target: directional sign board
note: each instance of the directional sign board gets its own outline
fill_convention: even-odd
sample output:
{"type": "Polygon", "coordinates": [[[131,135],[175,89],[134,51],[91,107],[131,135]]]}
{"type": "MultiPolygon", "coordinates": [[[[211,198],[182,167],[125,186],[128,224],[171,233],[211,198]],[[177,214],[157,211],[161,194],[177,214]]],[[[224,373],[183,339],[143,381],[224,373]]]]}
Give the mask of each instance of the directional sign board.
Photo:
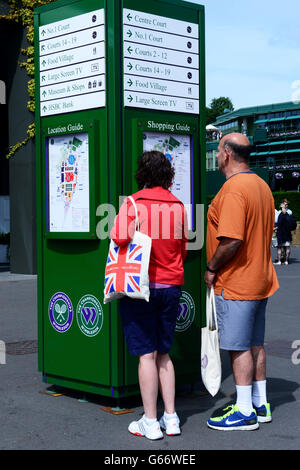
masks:
{"type": "Polygon", "coordinates": [[[198,24],[182,21],[150,14],[135,10],[123,9],[123,45],[124,65],[124,106],[195,114],[199,114],[199,37],[198,24]]]}
{"type": "Polygon", "coordinates": [[[40,78],[40,108],[41,116],[59,114],[105,106],[105,43],[104,8],[39,27],[40,78]]]}

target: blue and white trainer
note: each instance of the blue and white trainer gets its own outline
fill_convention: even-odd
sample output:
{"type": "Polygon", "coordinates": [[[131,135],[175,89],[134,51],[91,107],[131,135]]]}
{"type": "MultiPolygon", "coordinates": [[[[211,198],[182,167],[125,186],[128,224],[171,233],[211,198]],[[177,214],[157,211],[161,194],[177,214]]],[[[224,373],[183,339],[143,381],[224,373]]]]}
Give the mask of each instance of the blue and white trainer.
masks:
{"type": "Polygon", "coordinates": [[[258,422],[263,423],[270,422],[272,421],[272,417],[270,403],[267,403],[259,407],[255,407],[254,405],[255,412],[256,411],[258,422]]]}
{"type": "Polygon", "coordinates": [[[239,409],[236,404],[228,407],[223,411],[229,410],[221,416],[214,417],[210,418],[207,422],[208,427],[213,429],[225,431],[240,430],[248,431],[258,429],[259,425],[256,413],[254,408],[250,416],[243,415],[239,409]]]}

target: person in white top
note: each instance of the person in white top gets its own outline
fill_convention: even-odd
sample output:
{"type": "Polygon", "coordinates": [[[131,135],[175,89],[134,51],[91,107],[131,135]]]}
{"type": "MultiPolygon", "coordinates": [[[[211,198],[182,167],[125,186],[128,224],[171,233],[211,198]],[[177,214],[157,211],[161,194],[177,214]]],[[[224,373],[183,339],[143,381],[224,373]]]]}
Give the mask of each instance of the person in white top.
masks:
{"type": "MultiPolygon", "coordinates": [[[[292,211],[288,208],[289,202],[287,199],[283,199],[281,203],[285,205],[285,208],[288,215],[292,215],[292,211]]],[[[275,208],[275,219],[274,223],[276,224],[278,221],[278,217],[281,212],[281,210],[276,210],[275,208]]]]}

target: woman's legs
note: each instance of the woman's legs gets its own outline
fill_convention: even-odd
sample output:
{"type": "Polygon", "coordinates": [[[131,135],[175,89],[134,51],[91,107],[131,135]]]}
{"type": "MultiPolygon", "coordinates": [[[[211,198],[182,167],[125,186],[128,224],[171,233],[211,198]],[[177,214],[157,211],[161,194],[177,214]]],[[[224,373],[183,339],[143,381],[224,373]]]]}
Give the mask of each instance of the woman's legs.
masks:
{"type": "Polygon", "coordinates": [[[170,358],[168,353],[164,354],[158,353],[156,363],[157,361],[157,366],[159,383],[160,389],[164,404],[165,412],[169,414],[175,413],[175,374],[173,364],[170,358]]]}
{"type": "Polygon", "coordinates": [[[158,384],[158,374],[156,362],[157,356],[157,351],[139,356],[139,366],[138,368],[139,382],[142,399],[143,402],[144,412],[147,418],[152,419],[157,419],[157,406],[158,384]]]}
{"type": "Polygon", "coordinates": [[[152,419],[157,418],[157,405],[158,385],[159,385],[166,413],[171,414],[175,413],[175,374],[173,364],[168,353],[164,354],[159,353],[155,352],[143,355],[139,357],[139,366],[138,370],[139,378],[139,382],[144,409],[145,414],[147,418],[152,419]]]}
{"type": "Polygon", "coordinates": [[[288,262],[289,262],[290,252],[291,254],[291,248],[290,246],[286,246],[285,257],[285,261],[288,262]]]}

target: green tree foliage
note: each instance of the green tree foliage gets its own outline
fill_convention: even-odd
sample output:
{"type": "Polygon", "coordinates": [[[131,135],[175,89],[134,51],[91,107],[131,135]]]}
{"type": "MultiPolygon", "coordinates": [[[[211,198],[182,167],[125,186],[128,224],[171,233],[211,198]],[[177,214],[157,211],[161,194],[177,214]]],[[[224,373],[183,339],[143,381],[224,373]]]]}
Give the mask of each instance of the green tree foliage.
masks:
{"type": "Polygon", "coordinates": [[[214,122],[215,122],[216,118],[221,115],[227,110],[229,111],[233,111],[234,107],[232,102],[230,98],[226,97],[220,97],[218,98],[214,98],[211,100],[210,107],[206,107],[206,124],[210,124],[214,122]]]}
{"type": "MultiPolygon", "coordinates": [[[[55,0],[6,0],[9,8],[8,14],[0,15],[0,19],[21,24],[24,29],[25,28],[28,47],[20,50],[25,57],[25,61],[19,63],[20,67],[25,69],[29,77],[28,84],[28,92],[29,100],[27,103],[27,107],[33,114],[35,110],[34,89],[34,36],[33,13],[35,8],[45,4],[50,3],[55,0]]],[[[35,136],[35,125],[33,123],[28,126],[27,133],[27,137],[21,142],[19,142],[10,147],[7,158],[11,157],[17,150],[28,142],[28,140],[35,136]]]]}

